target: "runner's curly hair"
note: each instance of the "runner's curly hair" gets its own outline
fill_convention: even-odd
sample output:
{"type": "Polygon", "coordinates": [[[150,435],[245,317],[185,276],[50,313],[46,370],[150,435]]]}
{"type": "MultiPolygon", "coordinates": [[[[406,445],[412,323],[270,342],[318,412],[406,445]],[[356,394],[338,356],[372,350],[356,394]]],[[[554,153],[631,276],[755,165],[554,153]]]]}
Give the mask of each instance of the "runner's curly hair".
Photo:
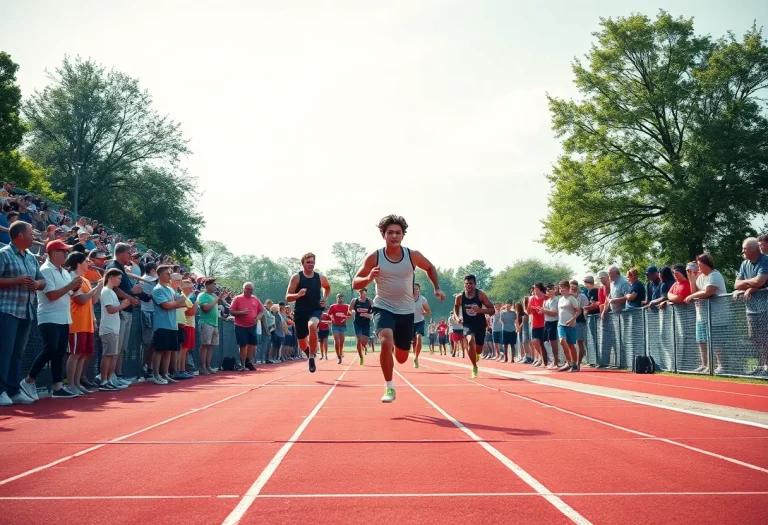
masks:
{"type": "Polygon", "coordinates": [[[407,230],[408,225],[405,219],[401,216],[396,215],[392,214],[384,217],[380,220],[378,224],[378,228],[382,236],[384,235],[387,229],[391,225],[399,225],[402,229],[404,236],[407,230]]]}

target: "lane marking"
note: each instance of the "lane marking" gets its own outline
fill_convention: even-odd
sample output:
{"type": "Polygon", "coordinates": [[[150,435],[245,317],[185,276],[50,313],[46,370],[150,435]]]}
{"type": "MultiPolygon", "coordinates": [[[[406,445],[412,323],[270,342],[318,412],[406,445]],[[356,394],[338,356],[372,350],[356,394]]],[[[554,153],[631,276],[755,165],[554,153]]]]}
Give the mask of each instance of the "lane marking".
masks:
{"type": "MultiPolygon", "coordinates": [[[[521,373],[514,372],[513,373],[482,367],[479,369],[485,373],[492,374],[512,379],[520,379],[537,385],[573,391],[606,398],[624,401],[631,403],[702,417],[764,429],[768,430],[768,424],[766,424],[699,412],[630,398],[604,393],[596,392],[575,387],[534,381],[528,378],[524,378],[517,377],[511,374],[521,375],[521,373]]],[[[455,363],[429,358],[423,358],[426,360],[471,370],[471,366],[460,363],[455,363]]]]}
{"type": "MultiPolygon", "coordinates": [[[[0,480],[0,486],[10,483],[17,480],[53,467],[70,460],[100,449],[110,444],[121,442],[137,435],[182,418],[202,411],[253,391],[258,390],[258,388],[252,388],[227,397],[199,408],[192,409],[180,414],[141,429],[110,440],[106,443],[99,444],[53,461],[44,465],[29,470],[2,480],[0,480]]],[[[278,381],[306,370],[302,369],[276,379],[273,381],[278,381]]]]}
{"type": "Polygon", "coordinates": [[[666,438],[659,437],[645,432],[635,430],[588,416],[522,395],[510,392],[497,388],[488,386],[471,379],[463,378],[457,375],[455,377],[462,379],[468,382],[484,388],[524,400],[571,415],[623,431],[647,438],[673,445],[729,462],[761,472],[768,473],[768,469],[709,451],[695,447],[666,438]]]}
{"type": "MultiPolygon", "coordinates": [[[[337,494],[258,494],[256,499],[287,499],[300,498],[304,499],[319,498],[432,498],[455,497],[542,497],[538,492],[487,492],[483,493],[359,493],[337,494]]],[[[240,495],[117,495],[115,496],[14,496],[0,497],[0,501],[93,500],[149,500],[188,499],[237,499],[240,495]]],[[[740,492],[634,492],[612,493],[608,492],[594,493],[569,493],[565,492],[552,494],[559,497],[614,497],[661,496],[732,496],[736,495],[751,496],[759,496],[768,495],[767,491],[740,492]]]]}
{"type": "Polygon", "coordinates": [[[395,370],[396,374],[420,396],[426,401],[445,418],[452,422],[453,424],[498,460],[551,504],[572,521],[579,525],[591,525],[591,522],[584,517],[557,496],[553,494],[541,483],[519,466],[491,445],[485,442],[476,434],[450,415],[405,378],[399,371],[395,370]]]}
{"type": "Polygon", "coordinates": [[[296,430],[289,440],[282,446],[260,474],[237,505],[225,519],[222,525],[234,525],[238,523],[252,505],[263,488],[277,469],[282,461],[311,421],[317,414],[339,384],[342,379],[352,365],[351,362],[310,413],[296,430]]]}

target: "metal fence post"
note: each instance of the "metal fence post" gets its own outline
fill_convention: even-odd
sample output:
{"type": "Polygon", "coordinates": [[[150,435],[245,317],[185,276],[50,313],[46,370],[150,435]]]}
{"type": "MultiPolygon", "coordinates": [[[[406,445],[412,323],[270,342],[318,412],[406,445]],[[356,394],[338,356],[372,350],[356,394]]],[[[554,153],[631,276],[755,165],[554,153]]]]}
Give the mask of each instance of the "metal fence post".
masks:
{"type": "Polygon", "coordinates": [[[713,353],[713,345],[712,341],[713,337],[712,326],[712,313],[711,315],[712,307],[712,298],[706,300],[707,308],[707,346],[709,369],[709,375],[713,376],[715,368],[714,364],[713,353]]]}
{"type": "Polygon", "coordinates": [[[622,313],[617,311],[616,315],[618,319],[618,342],[616,352],[616,365],[615,363],[616,368],[621,368],[621,357],[623,353],[623,339],[622,334],[623,330],[622,313]]]}
{"type": "Polygon", "coordinates": [[[673,343],[673,369],[674,373],[678,373],[677,364],[677,335],[676,316],[677,318],[676,311],[674,305],[669,305],[672,310],[672,321],[673,343]]]}
{"type": "Polygon", "coordinates": [[[642,322],[643,344],[643,355],[646,356],[650,355],[649,354],[648,344],[647,329],[648,331],[646,319],[647,313],[647,309],[643,307],[642,312],[642,322]]]}

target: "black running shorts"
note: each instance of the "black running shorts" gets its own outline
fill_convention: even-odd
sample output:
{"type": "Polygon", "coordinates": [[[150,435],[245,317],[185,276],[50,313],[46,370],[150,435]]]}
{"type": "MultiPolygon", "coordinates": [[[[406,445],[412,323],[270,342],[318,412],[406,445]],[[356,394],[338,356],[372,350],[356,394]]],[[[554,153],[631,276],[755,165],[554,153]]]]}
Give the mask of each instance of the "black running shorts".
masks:
{"type": "Polygon", "coordinates": [[[409,351],[414,332],[414,314],[395,314],[387,310],[381,309],[373,307],[373,320],[376,327],[376,334],[380,337],[380,332],[385,329],[390,329],[393,333],[394,346],[399,349],[409,351]]]}

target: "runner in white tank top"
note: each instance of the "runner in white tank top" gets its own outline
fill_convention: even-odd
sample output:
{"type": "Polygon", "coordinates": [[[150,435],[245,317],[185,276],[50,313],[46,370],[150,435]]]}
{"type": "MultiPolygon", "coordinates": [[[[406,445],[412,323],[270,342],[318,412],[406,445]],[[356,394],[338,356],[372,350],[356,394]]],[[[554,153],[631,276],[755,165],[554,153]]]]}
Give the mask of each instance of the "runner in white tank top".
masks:
{"type": "Polygon", "coordinates": [[[385,247],[368,255],[354,278],[353,289],[359,290],[376,281],[376,296],[373,302],[373,321],[381,343],[380,362],[386,385],[386,391],[381,402],[389,403],[395,400],[395,390],[393,380],[394,361],[392,356],[394,347],[395,358],[401,363],[406,362],[413,334],[415,307],[413,293],[414,271],[417,266],[426,272],[435,289],[435,297],[442,302],[446,295],[440,290],[437,272],[434,266],[419,252],[403,247],[401,243],[408,227],[404,218],[391,214],[380,221],[378,227],[381,234],[385,241],[385,247]]]}
{"type": "Polygon", "coordinates": [[[419,368],[418,358],[422,348],[422,341],[425,334],[425,315],[430,315],[431,313],[428,303],[425,297],[420,294],[420,285],[416,282],[413,286],[414,306],[414,336],[412,341],[414,353],[414,360],[413,364],[414,368],[419,368]]]}

